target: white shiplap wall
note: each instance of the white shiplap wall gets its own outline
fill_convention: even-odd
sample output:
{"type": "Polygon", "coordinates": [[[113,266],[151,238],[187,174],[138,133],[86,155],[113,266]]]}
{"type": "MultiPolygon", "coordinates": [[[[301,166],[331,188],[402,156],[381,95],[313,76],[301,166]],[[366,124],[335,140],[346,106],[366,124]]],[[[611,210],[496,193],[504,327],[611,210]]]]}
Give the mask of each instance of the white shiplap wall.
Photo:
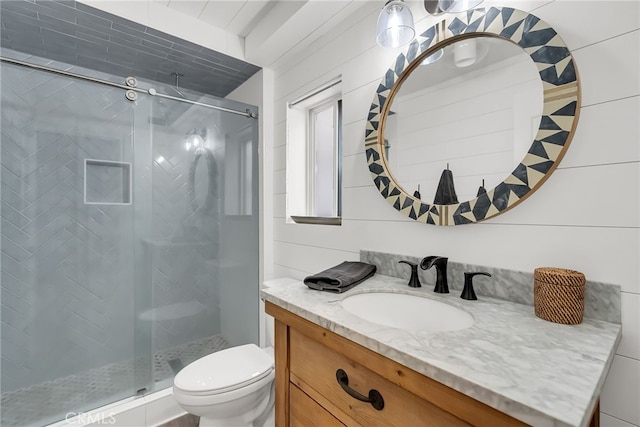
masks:
{"type": "MultiPolygon", "coordinates": [[[[582,83],[582,112],[576,135],[561,166],[538,191],[517,208],[484,223],[450,228],[428,226],[403,218],[384,201],[373,185],[367,168],[363,146],[365,119],[377,85],[399,51],[380,49],[374,42],[375,21],[382,1],[364,7],[357,16],[351,16],[330,35],[319,40],[293,63],[274,66],[275,87],[273,145],[265,147],[273,156],[273,248],[265,242],[273,253],[273,275],[301,278],[346,260],[357,260],[360,248],[419,256],[442,255],[459,262],[530,271],[536,267],[550,265],[581,270],[591,280],[617,284],[622,287],[623,337],[602,395],[603,426],[640,426],[640,245],[640,134],[638,122],[640,115],[640,5],[638,1],[589,1],[557,0],[553,1],[508,1],[493,4],[516,7],[532,12],[552,25],[563,38],[575,56],[582,83]],[[344,99],[343,225],[339,227],[290,224],[285,223],[285,102],[342,74],[344,99]]],[[[419,30],[424,30],[435,22],[414,2],[412,6],[419,30]]]]}

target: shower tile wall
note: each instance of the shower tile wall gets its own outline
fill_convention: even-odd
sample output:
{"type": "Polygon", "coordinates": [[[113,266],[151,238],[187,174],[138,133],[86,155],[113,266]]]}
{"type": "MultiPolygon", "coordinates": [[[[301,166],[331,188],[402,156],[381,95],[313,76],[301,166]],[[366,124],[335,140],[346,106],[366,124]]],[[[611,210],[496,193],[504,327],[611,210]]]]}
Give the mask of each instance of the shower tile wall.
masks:
{"type": "Polygon", "coordinates": [[[11,49],[105,72],[122,76],[132,75],[170,84],[175,80],[171,74],[176,72],[185,75],[181,80],[181,86],[196,91],[224,97],[261,69],[254,65],[131,21],[108,13],[74,0],[57,1],[49,0],[1,0],[0,5],[0,19],[2,26],[0,42],[3,48],[11,49]]]}
{"type": "MultiPolygon", "coordinates": [[[[137,103],[126,102],[122,90],[3,63],[1,121],[1,272],[2,426],[45,425],[72,411],[85,411],[132,395],[143,385],[150,391],[167,386],[177,367],[231,344],[257,343],[258,320],[257,121],[140,93],[137,103]],[[239,130],[254,132],[250,213],[224,210],[225,201],[239,207],[237,192],[224,185],[238,179],[237,163],[228,160],[225,147],[239,130]],[[201,159],[195,173],[195,195],[188,181],[196,156],[185,144],[189,132],[206,129],[216,168],[211,181],[201,159]],[[208,194],[214,198],[213,210],[203,212],[192,204],[208,194]],[[113,204],[85,204],[85,159],[93,159],[87,171],[89,202],[117,202],[113,204]],[[134,193],[126,195],[126,168],[130,168],[134,193]],[[127,375],[102,375],[113,370],[127,375]]],[[[2,28],[2,56],[119,83],[129,74],[138,77],[140,88],[157,88],[158,92],[177,96],[171,72],[185,73],[180,88],[189,99],[244,110],[250,106],[186,90],[190,88],[219,96],[228,94],[260,68],[72,1],[19,1],[0,1],[2,28]],[[164,48],[149,53],[150,43],[161,40],[164,48]],[[106,47],[116,56],[99,57],[106,47]]]]}
{"type": "MultiPolygon", "coordinates": [[[[253,119],[178,102],[153,99],[153,228],[151,242],[154,249],[153,268],[153,306],[161,320],[155,322],[153,345],[155,353],[207,336],[220,333],[233,345],[257,343],[258,305],[256,286],[258,279],[258,204],[255,192],[249,195],[253,201],[252,210],[243,215],[228,207],[236,204],[240,192],[224,186],[240,181],[240,167],[237,152],[237,136],[254,125],[253,119]],[[213,157],[213,181],[209,182],[206,155],[196,157],[196,151],[188,147],[188,135],[196,132],[205,134],[205,142],[213,157]],[[214,200],[210,212],[202,210],[207,194],[214,200]],[[195,188],[190,190],[188,182],[192,172],[195,178],[195,188]]],[[[257,150],[254,146],[251,167],[252,191],[257,192],[257,150]]],[[[220,103],[215,97],[201,95],[197,101],[209,104],[220,103]]],[[[154,84],[162,93],[171,93],[171,87],[154,84]]],[[[140,85],[152,84],[144,80],[140,85]]],[[[257,132],[251,138],[257,140],[257,132]]]]}
{"type": "MultiPolygon", "coordinates": [[[[219,180],[207,190],[212,192],[215,201],[215,209],[209,212],[193,208],[191,201],[194,196],[189,190],[189,174],[194,155],[185,145],[187,133],[193,129],[202,129],[206,124],[218,122],[217,113],[210,110],[168,100],[154,100],[153,135],[153,219],[152,236],[148,243],[152,253],[153,301],[156,317],[153,345],[155,352],[220,332],[220,275],[218,255],[219,251],[219,203],[220,195],[219,180]]],[[[208,180],[207,176],[196,175],[197,179],[208,180]]],[[[197,183],[209,187],[206,181],[197,183]]],[[[218,153],[214,153],[215,158],[220,158],[218,153]]]]}
{"type": "MultiPolygon", "coordinates": [[[[29,71],[13,65],[2,64],[2,140],[2,245],[2,388],[4,392],[59,378],[113,362],[132,358],[133,308],[131,281],[133,266],[132,240],[134,235],[133,209],[129,205],[85,205],[84,200],[84,158],[130,162],[132,154],[132,105],[123,101],[122,91],[37,71],[29,71]]],[[[94,191],[109,191],[109,180],[96,183],[94,191]]]]}
{"type": "MultiPolygon", "coordinates": [[[[136,167],[139,161],[153,162],[151,235],[141,237],[152,261],[149,310],[138,315],[138,323],[153,320],[153,354],[220,334],[219,219],[221,180],[210,190],[216,193],[216,211],[205,214],[193,210],[187,182],[193,154],[186,149],[184,141],[188,131],[218,121],[215,111],[168,100],[153,100],[153,159],[134,159],[132,149],[133,104],[124,101],[123,91],[7,64],[2,64],[2,151],[2,346],[3,352],[2,391],[7,392],[133,358],[133,241],[136,229],[132,205],[84,205],[84,159],[131,162],[136,167]]],[[[106,74],[3,49],[3,55],[105,79],[106,74]]],[[[122,183],[111,185],[95,180],[94,197],[112,199],[108,191],[121,191],[122,183]]],[[[224,140],[220,136],[214,150],[219,175],[223,174],[224,140]]],[[[171,87],[148,81],[141,81],[139,86],[156,88],[160,93],[171,93],[171,87]]],[[[155,372],[155,381],[169,378],[172,373],[163,367],[155,372]]],[[[202,102],[219,103],[216,98],[199,96],[202,102]]],[[[122,179],[115,170],[112,179],[122,179]]],[[[135,114],[151,114],[139,109],[135,114]]],[[[122,78],[108,76],[111,81],[122,78]]]]}

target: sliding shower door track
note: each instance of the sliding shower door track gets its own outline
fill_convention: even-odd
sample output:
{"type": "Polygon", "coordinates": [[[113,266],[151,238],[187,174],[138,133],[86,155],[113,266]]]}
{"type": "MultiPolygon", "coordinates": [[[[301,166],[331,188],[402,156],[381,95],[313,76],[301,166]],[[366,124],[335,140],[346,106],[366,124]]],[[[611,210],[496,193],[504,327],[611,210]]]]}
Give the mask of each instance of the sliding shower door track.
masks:
{"type": "Polygon", "coordinates": [[[171,100],[190,104],[243,116],[256,119],[257,115],[248,109],[241,111],[195,101],[163,94],[159,93],[153,88],[145,89],[134,87],[105,80],[91,77],[67,71],[56,69],[49,67],[35,64],[11,58],[0,56],[0,61],[16,65],[69,77],[75,78],[100,84],[122,89],[126,91],[132,91],[171,100]]]}

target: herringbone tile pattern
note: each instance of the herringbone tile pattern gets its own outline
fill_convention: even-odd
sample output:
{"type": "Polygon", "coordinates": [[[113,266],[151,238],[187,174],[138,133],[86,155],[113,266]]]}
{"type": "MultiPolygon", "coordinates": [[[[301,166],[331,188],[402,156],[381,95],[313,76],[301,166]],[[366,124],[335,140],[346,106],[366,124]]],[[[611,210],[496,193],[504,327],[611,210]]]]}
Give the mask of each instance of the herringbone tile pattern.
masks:
{"type": "Polygon", "coordinates": [[[152,255],[153,305],[160,313],[155,319],[153,345],[156,352],[220,332],[220,259],[219,228],[220,214],[219,205],[221,190],[219,180],[208,184],[208,176],[196,174],[196,189],[212,192],[216,201],[214,209],[210,212],[194,209],[191,203],[192,196],[199,200],[202,195],[191,195],[189,184],[189,173],[195,154],[185,148],[185,135],[194,128],[201,128],[212,122],[211,110],[198,107],[185,108],[183,104],[154,99],[153,109],[156,120],[152,127],[153,138],[152,235],[148,244],[152,255]],[[189,309],[184,310],[184,305],[175,305],[180,302],[189,304],[189,309]]]}
{"type": "MultiPolygon", "coordinates": [[[[130,345],[122,345],[123,341],[132,340],[132,322],[123,314],[132,313],[133,211],[130,206],[84,205],[84,158],[122,161],[131,156],[132,106],[122,101],[122,91],[35,71],[24,72],[20,67],[3,64],[1,119],[2,141],[2,203],[1,207],[2,227],[2,384],[4,390],[19,388],[64,376],[110,362],[114,355],[120,359],[131,357],[130,345]]],[[[108,175],[102,182],[97,178],[95,191],[109,188],[108,175]]]]}
{"type": "MultiPolygon", "coordinates": [[[[187,182],[192,156],[184,147],[183,138],[190,129],[212,121],[210,109],[171,109],[172,118],[152,125],[152,141],[135,136],[134,124],[154,122],[149,114],[167,112],[154,105],[154,110],[125,101],[122,90],[2,64],[1,144],[1,246],[2,393],[27,389],[134,359],[134,323],[153,328],[153,354],[220,333],[219,303],[218,209],[208,214],[192,211],[187,182]],[[133,196],[133,205],[84,204],[84,159],[131,162],[135,181],[136,167],[152,171],[151,186],[142,196],[152,195],[148,212],[141,212],[133,196]],[[149,321],[134,318],[134,286],[151,286],[149,306],[153,309],[149,321]],[[135,259],[147,259],[151,261],[144,283],[133,283],[135,259]],[[153,144],[152,158],[135,158],[134,144],[153,144]],[[145,257],[134,251],[142,246],[145,257]],[[152,230],[142,235],[140,229],[152,230]]],[[[110,387],[100,387],[90,394],[80,387],[67,390],[68,410],[89,409],[102,399],[127,397],[132,391],[113,382],[110,387]]],[[[92,200],[114,201],[122,190],[122,175],[102,168],[90,174],[92,200]]],[[[170,378],[173,373],[156,367],[155,380],[170,378]]],[[[51,388],[45,395],[35,394],[43,403],[55,395],[51,388]]],[[[197,183],[196,188],[208,188],[206,183],[197,183]]],[[[219,191],[215,185],[207,191],[219,191]]]]}

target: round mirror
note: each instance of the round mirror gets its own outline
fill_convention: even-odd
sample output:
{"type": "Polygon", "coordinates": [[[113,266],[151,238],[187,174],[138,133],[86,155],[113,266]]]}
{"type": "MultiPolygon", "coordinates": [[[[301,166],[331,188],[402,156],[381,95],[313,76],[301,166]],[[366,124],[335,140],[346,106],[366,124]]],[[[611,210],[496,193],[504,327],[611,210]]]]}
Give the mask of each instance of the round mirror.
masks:
{"type": "Polygon", "coordinates": [[[214,206],[216,193],[215,188],[216,167],[214,158],[212,152],[207,148],[201,147],[196,150],[190,166],[189,177],[189,184],[188,193],[190,197],[192,210],[195,212],[201,210],[201,214],[208,214],[214,206]]]}
{"type": "Polygon", "coordinates": [[[379,85],[370,109],[365,138],[366,155],[375,185],[386,200],[397,210],[415,220],[436,225],[453,225],[478,222],[502,213],[520,203],[546,180],[564,155],[576,127],[579,110],[580,88],[574,61],[564,42],[550,26],[533,15],[516,9],[492,7],[451,15],[418,36],[396,60],[379,85]]]}
{"type": "Polygon", "coordinates": [[[209,193],[209,187],[210,185],[208,177],[208,166],[206,160],[203,156],[198,156],[197,161],[194,165],[196,169],[195,174],[194,196],[196,204],[199,206],[205,206],[207,197],[209,193]]]}
{"type": "Polygon", "coordinates": [[[406,77],[392,100],[384,131],[385,149],[383,154],[387,164],[400,188],[411,194],[418,192],[421,200],[428,203],[453,204],[460,200],[472,200],[484,189],[497,187],[525,156],[539,128],[543,105],[543,88],[536,66],[522,48],[505,39],[481,35],[448,45],[427,58],[406,77]],[[447,201],[435,198],[443,171],[451,170],[451,187],[456,197],[447,201]]]}

